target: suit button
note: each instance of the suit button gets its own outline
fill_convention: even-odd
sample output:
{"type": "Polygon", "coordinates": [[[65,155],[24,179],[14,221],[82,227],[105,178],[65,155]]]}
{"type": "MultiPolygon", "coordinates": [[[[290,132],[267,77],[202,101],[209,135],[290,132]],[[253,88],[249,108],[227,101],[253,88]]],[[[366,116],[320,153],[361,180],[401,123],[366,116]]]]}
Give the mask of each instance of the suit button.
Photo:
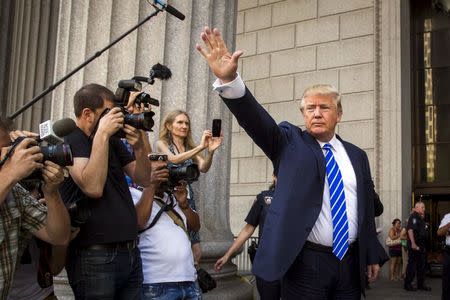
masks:
{"type": "Polygon", "coordinates": [[[310,233],[312,229],[311,227],[307,227],[306,230],[306,232],[310,233]]]}

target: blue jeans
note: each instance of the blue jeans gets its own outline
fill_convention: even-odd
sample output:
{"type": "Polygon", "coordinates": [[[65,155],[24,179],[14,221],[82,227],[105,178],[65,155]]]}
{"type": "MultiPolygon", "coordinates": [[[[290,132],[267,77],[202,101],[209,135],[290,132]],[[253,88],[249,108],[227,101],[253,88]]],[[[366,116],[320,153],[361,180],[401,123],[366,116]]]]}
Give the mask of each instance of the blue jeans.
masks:
{"type": "Polygon", "coordinates": [[[74,293],[76,299],[119,299],[128,300],[139,299],[141,292],[143,279],[141,258],[139,249],[136,247],[133,249],[104,249],[100,250],[78,249],[70,249],[66,267],[70,285],[74,293]]]}
{"type": "Polygon", "coordinates": [[[141,300],[197,300],[201,299],[201,294],[200,290],[198,286],[195,282],[169,282],[165,283],[143,284],[142,295],[141,300]]]}

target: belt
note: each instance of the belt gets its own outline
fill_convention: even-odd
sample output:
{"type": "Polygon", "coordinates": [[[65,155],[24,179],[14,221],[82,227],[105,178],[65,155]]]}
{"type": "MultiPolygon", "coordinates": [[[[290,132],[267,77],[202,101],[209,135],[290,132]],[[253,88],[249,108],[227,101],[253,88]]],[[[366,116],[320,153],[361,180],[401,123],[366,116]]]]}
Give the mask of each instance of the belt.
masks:
{"type": "Polygon", "coordinates": [[[114,243],[100,244],[95,244],[84,247],[83,248],[83,249],[88,250],[109,250],[113,249],[118,250],[131,250],[137,247],[138,243],[138,242],[137,238],[136,240],[126,241],[114,243]]]}
{"type": "MultiPolygon", "coordinates": [[[[304,248],[315,251],[331,254],[333,254],[333,248],[328,246],[326,246],[308,241],[306,241],[304,245],[304,248]]],[[[349,245],[349,247],[346,253],[346,255],[350,254],[352,252],[356,249],[357,243],[356,241],[349,245]]]]}

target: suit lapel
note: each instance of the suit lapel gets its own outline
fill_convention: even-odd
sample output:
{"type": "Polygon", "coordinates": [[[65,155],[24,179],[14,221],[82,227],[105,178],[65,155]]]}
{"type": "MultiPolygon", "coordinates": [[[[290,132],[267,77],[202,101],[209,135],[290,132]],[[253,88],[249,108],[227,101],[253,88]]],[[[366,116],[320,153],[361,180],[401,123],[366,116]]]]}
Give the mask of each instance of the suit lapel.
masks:
{"type": "Polygon", "coordinates": [[[319,144],[316,139],[312,136],[306,131],[304,131],[305,136],[305,140],[306,142],[313,152],[316,158],[318,165],[320,177],[322,187],[323,185],[323,181],[325,177],[326,167],[325,157],[324,156],[319,144]]]}
{"type": "Polygon", "coordinates": [[[336,137],[342,142],[353,167],[355,173],[357,185],[358,217],[358,232],[360,230],[363,218],[363,213],[365,210],[365,203],[363,197],[364,193],[363,192],[364,183],[363,178],[364,178],[359,157],[354,149],[354,147],[350,147],[348,143],[344,141],[338,136],[336,137]]]}

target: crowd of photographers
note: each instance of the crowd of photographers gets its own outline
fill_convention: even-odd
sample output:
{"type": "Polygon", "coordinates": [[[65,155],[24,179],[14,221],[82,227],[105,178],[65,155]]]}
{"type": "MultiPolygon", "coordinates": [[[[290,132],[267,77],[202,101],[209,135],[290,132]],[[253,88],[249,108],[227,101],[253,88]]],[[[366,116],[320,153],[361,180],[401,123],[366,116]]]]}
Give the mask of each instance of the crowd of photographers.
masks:
{"type": "MultiPolygon", "coordinates": [[[[14,130],[7,118],[0,119],[0,145],[2,150],[0,171],[0,299],[55,299],[51,278],[65,266],[70,284],[76,299],[179,299],[200,299],[201,295],[192,248],[193,238],[200,228],[200,221],[195,209],[190,183],[198,178],[199,171],[206,172],[210,167],[213,154],[222,142],[222,137],[212,137],[211,131],[205,131],[199,147],[179,141],[192,141],[189,118],[183,123],[169,122],[166,127],[177,153],[151,155],[152,150],[145,129],[153,127],[149,107],[137,102],[141,93],[130,93],[119,97],[104,86],[89,83],[74,94],[73,107],[76,119],[76,128],[63,138],[66,148],[61,148],[62,162],[42,154],[44,147],[38,143],[34,133],[14,130]],[[27,263],[35,266],[22,274],[19,270],[27,263]],[[168,165],[174,159],[182,165],[168,165]],[[126,105],[117,105],[126,97],[126,105]],[[198,165],[207,164],[199,170],[198,165]],[[201,154],[207,152],[206,158],[201,154]]],[[[197,235],[195,243],[200,242],[197,235]]]]}

